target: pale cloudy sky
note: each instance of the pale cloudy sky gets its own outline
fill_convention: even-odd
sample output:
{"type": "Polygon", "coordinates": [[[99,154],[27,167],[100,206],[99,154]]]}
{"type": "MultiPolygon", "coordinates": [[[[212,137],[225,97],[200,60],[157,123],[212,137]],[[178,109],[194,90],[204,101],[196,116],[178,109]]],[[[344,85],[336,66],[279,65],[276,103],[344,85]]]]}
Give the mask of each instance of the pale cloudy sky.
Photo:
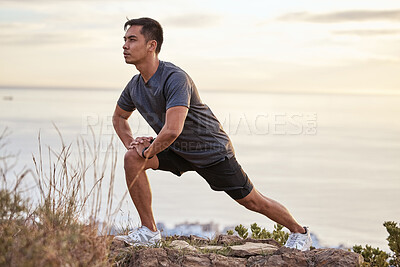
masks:
{"type": "Polygon", "coordinates": [[[400,92],[400,0],[338,0],[334,1],[318,0],[285,0],[277,1],[255,0],[125,0],[110,1],[92,0],[81,1],[35,0],[0,0],[0,86],[29,86],[114,88],[120,91],[136,71],[135,67],[125,64],[122,56],[123,26],[127,17],[132,18],[146,16],[156,19],[163,25],[165,37],[160,59],[173,62],[187,71],[201,90],[325,91],[390,92],[400,92]]]}

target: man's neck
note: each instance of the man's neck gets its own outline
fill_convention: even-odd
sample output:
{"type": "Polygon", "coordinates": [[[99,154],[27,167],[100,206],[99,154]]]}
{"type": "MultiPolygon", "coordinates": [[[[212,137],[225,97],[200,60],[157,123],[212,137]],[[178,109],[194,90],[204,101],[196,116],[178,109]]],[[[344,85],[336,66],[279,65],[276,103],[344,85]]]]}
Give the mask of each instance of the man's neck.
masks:
{"type": "Polygon", "coordinates": [[[155,56],[155,57],[141,64],[136,65],[137,70],[139,71],[145,83],[147,83],[150,78],[154,75],[158,68],[159,64],[159,60],[157,56],[155,56]]]}

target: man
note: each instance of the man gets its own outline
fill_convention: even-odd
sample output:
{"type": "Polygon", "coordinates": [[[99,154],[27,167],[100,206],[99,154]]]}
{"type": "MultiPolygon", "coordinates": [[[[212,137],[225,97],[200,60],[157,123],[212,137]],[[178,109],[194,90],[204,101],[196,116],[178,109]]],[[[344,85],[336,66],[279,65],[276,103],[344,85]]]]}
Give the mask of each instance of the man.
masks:
{"type": "Polygon", "coordinates": [[[126,31],[124,38],[123,53],[126,63],[135,65],[140,74],[134,76],[123,91],[118,101],[113,117],[113,124],[117,134],[127,149],[124,160],[125,174],[129,192],[140,217],[142,226],[123,236],[114,237],[132,245],[149,245],[156,244],[161,238],[160,233],[156,227],[151,205],[152,197],[149,182],[145,171],[150,168],[156,170],[169,171],[179,176],[187,171],[195,171],[205,179],[213,190],[224,191],[237,202],[248,209],[263,214],[272,220],[285,226],[292,232],[286,246],[306,251],[311,245],[311,239],[308,229],[299,225],[284,206],[273,200],[266,197],[256,190],[235,158],[232,143],[220,124],[207,105],[202,103],[195,85],[189,76],[182,70],[171,63],[160,61],[158,57],[163,41],[163,31],[161,25],[155,20],[148,18],[140,18],[127,21],[124,27],[126,31]],[[157,134],[157,138],[147,137],[133,137],[132,133],[127,120],[136,108],[157,134]]]}

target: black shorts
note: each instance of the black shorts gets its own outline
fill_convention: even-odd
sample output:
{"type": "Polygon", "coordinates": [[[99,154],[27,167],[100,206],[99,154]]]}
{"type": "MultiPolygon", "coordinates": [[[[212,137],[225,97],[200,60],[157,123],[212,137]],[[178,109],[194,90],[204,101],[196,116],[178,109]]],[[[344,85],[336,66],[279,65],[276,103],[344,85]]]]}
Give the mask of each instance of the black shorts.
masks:
{"type": "Polygon", "coordinates": [[[195,166],[169,149],[167,149],[157,154],[159,162],[158,170],[168,171],[173,173],[178,176],[180,176],[187,171],[195,171],[205,179],[213,190],[218,191],[224,191],[235,200],[243,198],[249,194],[253,188],[253,186],[247,175],[241,167],[234,156],[230,158],[226,157],[223,161],[207,167],[201,168],[195,166]]]}

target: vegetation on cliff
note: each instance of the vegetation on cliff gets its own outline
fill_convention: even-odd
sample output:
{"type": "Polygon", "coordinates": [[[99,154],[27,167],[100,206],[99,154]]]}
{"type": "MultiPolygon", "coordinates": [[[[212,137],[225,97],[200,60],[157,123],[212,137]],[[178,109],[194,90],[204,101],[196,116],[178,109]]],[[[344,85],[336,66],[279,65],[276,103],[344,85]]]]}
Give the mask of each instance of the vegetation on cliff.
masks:
{"type": "Polygon", "coordinates": [[[356,245],[353,247],[353,251],[362,255],[365,261],[363,266],[375,266],[380,267],[391,266],[400,267],[400,223],[399,226],[396,222],[388,221],[383,224],[387,231],[389,235],[387,239],[388,243],[391,253],[387,253],[383,251],[378,248],[374,248],[366,244],[364,248],[360,245],[356,245]]]}
{"type": "MultiPolygon", "coordinates": [[[[16,155],[6,151],[8,131],[4,130],[0,135],[0,266],[120,266],[130,260],[137,251],[135,248],[124,249],[122,254],[112,250],[112,239],[107,236],[107,228],[102,228],[97,220],[102,202],[105,212],[106,224],[111,225],[113,216],[112,201],[116,156],[117,155],[112,142],[100,153],[100,143],[93,134],[91,143],[80,138],[76,143],[80,153],[73,152],[73,146],[64,144],[60,134],[61,144],[58,150],[48,146],[45,152],[38,137],[39,151],[37,156],[33,156],[34,168],[15,171],[16,155]],[[108,198],[103,202],[104,187],[108,189],[108,198]],[[32,192],[38,192],[38,197],[30,198],[32,192]],[[26,182],[26,176],[34,178],[26,182]],[[103,186],[105,179],[110,183],[103,186]],[[91,183],[87,182],[89,176],[91,183]]],[[[366,266],[400,266],[400,227],[394,222],[385,222],[384,225],[389,233],[388,242],[392,253],[387,253],[369,246],[354,246],[353,250],[364,257],[366,266]]],[[[278,247],[286,242],[288,235],[281,225],[275,225],[273,232],[263,229],[255,223],[250,226],[251,237],[247,228],[242,225],[235,227],[236,234],[245,240],[275,239],[278,247]]],[[[227,246],[215,253],[221,256],[229,255],[231,251],[227,246]]],[[[162,248],[168,250],[173,238],[166,238],[162,244],[162,248]]],[[[216,245],[219,240],[208,240],[208,245],[216,245]]],[[[207,247],[199,252],[210,253],[207,247]]],[[[202,241],[197,239],[190,244],[197,244],[202,241]]],[[[227,233],[233,235],[235,231],[231,230],[227,233]]]]}
{"type": "MultiPolygon", "coordinates": [[[[0,135],[0,237],[0,266],[105,266],[109,265],[108,253],[109,241],[98,232],[99,226],[96,219],[100,208],[102,193],[101,189],[103,178],[107,175],[113,183],[113,170],[106,174],[106,169],[99,165],[100,160],[114,164],[116,157],[111,144],[105,153],[100,153],[96,141],[91,144],[84,140],[78,140],[77,145],[87,147],[78,156],[78,161],[72,156],[72,145],[65,145],[61,137],[61,147],[57,150],[49,146],[44,152],[39,136],[39,151],[37,156],[33,156],[34,167],[29,169],[15,170],[18,156],[7,151],[7,138],[9,133],[6,128],[0,135]],[[90,171],[94,182],[85,181],[90,171]]],[[[107,213],[110,215],[111,197],[107,201],[107,213]]],[[[109,191],[110,197],[113,188],[111,183],[109,191]]]]}

